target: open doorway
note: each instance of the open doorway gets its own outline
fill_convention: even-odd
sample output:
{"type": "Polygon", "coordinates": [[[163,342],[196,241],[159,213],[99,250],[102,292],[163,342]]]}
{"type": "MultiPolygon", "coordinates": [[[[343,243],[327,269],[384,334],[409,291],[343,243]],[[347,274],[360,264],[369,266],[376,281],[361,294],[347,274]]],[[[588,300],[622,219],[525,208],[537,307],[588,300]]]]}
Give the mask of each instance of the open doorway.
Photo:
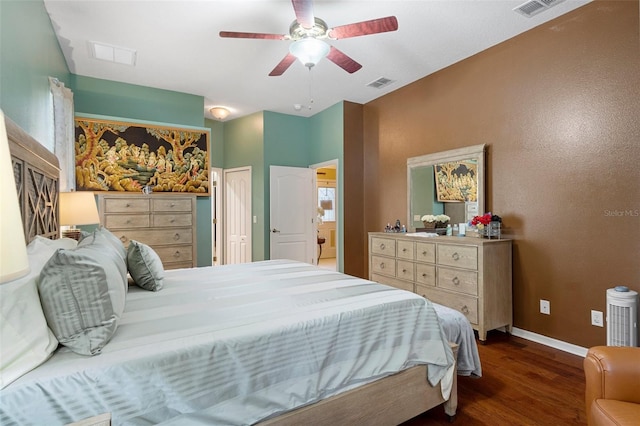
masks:
{"type": "Polygon", "coordinates": [[[318,164],[311,166],[316,172],[316,193],[314,198],[316,203],[317,215],[318,257],[318,266],[321,268],[336,271],[338,270],[338,252],[339,248],[338,237],[339,233],[338,194],[338,160],[332,160],[327,162],[318,164]]]}

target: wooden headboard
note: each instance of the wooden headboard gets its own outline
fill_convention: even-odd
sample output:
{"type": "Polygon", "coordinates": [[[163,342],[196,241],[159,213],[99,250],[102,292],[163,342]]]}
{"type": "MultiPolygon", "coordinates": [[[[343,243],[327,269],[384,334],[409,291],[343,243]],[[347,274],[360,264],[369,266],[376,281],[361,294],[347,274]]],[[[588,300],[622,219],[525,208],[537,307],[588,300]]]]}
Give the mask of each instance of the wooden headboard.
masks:
{"type": "Polygon", "coordinates": [[[37,235],[52,239],[59,238],[58,196],[59,186],[59,163],[57,157],[29,135],[10,119],[5,116],[5,120],[13,169],[23,222],[26,242],[28,243],[37,235]]]}

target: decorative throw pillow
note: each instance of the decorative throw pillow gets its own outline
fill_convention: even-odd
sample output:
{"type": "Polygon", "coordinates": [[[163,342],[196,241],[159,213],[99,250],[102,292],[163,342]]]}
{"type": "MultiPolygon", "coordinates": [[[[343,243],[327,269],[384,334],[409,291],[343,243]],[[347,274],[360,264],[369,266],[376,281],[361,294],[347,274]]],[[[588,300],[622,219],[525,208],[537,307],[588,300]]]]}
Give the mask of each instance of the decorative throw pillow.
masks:
{"type": "Polygon", "coordinates": [[[135,283],[137,285],[147,290],[154,291],[158,291],[163,288],[164,272],[163,265],[159,256],[152,248],[145,244],[131,239],[127,252],[127,261],[129,272],[135,283]]]}
{"type": "Polygon", "coordinates": [[[111,243],[107,241],[105,236],[95,233],[93,237],[86,239],[73,250],[58,250],[44,266],[38,286],[43,310],[49,326],[60,343],[68,347],[76,353],[84,355],[96,355],[106,345],[115,332],[124,308],[126,293],[126,267],[121,266],[124,262],[111,243]]]}
{"type": "Polygon", "coordinates": [[[0,390],[23,375],[32,370],[47,360],[58,346],[58,342],[48,326],[41,305],[37,290],[37,281],[44,265],[58,247],[73,247],[76,240],[64,239],[70,241],[50,240],[37,236],[27,247],[30,271],[28,275],[0,286],[0,390]]]}
{"type": "MultiPolygon", "coordinates": [[[[82,247],[96,244],[107,247],[110,246],[114,250],[108,250],[104,253],[111,256],[118,266],[120,274],[126,278],[127,270],[127,254],[123,245],[116,236],[104,227],[100,226],[99,228],[95,229],[93,233],[83,239],[78,243],[78,247],[82,247]]],[[[128,283],[125,278],[125,292],[128,291],[128,283]]]]}

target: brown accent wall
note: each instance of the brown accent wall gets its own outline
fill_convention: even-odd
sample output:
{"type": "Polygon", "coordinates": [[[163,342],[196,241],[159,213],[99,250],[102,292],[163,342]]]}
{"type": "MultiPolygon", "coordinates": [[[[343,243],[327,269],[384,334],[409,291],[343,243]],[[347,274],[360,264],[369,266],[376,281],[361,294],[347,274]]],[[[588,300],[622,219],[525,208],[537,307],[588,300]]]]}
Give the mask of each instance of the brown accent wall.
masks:
{"type": "Polygon", "coordinates": [[[640,54],[638,1],[602,1],[598,0],[378,99],[364,106],[364,222],[366,231],[378,231],[397,217],[406,222],[406,158],[481,143],[487,143],[487,209],[501,215],[514,240],[514,317],[515,327],[585,347],[606,343],[606,329],[590,325],[590,310],[606,311],[605,289],[622,284],[640,292],[640,54]],[[539,298],[551,301],[551,316],[539,314],[539,298]]]}
{"type": "Polygon", "coordinates": [[[364,206],[363,182],[364,166],[363,159],[364,155],[363,134],[363,105],[344,101],[343,105],[344,109],[344,137],[343,142],[344,156],[344,209],[344,225],[345,235],[343,247],[344,251],[344,272],[351,275],[365,277],[366,273],[365,267],[366,261],[366,243],[363,250],[363,242],[366,242],[367,235],[363,226],[364,206]]]}

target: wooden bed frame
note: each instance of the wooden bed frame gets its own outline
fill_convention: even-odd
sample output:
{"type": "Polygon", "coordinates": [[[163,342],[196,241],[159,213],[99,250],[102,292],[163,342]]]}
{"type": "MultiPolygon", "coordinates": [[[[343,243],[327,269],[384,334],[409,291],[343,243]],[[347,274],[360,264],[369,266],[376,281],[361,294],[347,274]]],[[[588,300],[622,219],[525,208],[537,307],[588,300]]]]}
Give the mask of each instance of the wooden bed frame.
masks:
{"type": "MultiPolygon", "coordinates": [[[[454,371],[451,397],[446,401],[442,398],[440,385],[432,386],[427,382],[427,366],[417,366],[305,407],[300,408],[260,423],[260,425],[335,425],[344,424],[397,425],[443,403],[445,412],[452,420],[457,409],[457,375],[454,371]]],[[[57,157],[31,137],[12,121],[5,118],[12,161],[25,229],[25,238],[28,243],[38,234],[52,239],[59,238],[58,202],[59,172],[57,157]]],[[[457,345],[451,344],[457,360],[457,345]]],[[[104,425],[104,418],[99,424],[104,425]]]]}

